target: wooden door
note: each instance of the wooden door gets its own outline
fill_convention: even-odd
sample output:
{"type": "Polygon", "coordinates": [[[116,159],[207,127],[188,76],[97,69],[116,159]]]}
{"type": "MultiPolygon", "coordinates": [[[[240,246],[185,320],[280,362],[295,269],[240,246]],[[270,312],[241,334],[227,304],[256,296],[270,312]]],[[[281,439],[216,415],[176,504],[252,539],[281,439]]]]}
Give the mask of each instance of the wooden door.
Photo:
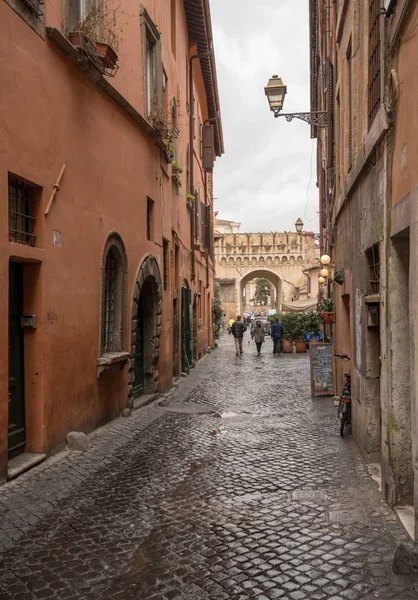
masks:
{"type": "Polygon", "coordinates": [[[21,325],[21,318],[23,311],[23,265],[19,263],[9,262],[9,387],[8,420],[8,437],[9,459],[24,451],[25,441],[25,424],[24,371],[24,337],[21,325]]]}

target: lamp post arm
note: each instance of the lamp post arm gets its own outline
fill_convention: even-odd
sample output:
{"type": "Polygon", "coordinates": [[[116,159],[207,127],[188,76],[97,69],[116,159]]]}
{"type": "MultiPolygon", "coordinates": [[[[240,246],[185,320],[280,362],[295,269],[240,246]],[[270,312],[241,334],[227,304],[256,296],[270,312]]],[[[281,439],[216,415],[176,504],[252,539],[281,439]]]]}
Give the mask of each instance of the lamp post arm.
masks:
{"type": "Polygon", "coordinates": [[[325,111],[311,112],[289,113],[281,113],[278,111],[273,111],[275,117],[285,117],[288,122],[292,121],[294,118],[302,120],[306,122],[310,125],[321,127],[328,127],[328,113],[325,111]]]}

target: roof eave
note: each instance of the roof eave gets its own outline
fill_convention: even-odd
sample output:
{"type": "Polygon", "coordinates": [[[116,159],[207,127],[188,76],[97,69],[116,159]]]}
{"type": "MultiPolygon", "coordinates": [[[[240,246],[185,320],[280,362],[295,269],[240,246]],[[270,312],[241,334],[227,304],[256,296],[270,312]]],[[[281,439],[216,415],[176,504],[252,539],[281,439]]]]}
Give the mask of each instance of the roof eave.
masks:
{"type": "MultiPolygon", "coordinates": [[[[206,53],[213,48],[213,40],[210,11],[209,0],[184,0],[184,4],[189,36],[190,39],[196,40],[199,53],[206,53]]],[[[208,118],[215,123],[215,150],[217,156],[221,156],[224,152],[224,145],[220,107],[214,52],[209,56],[200,59],[201,68],[206,92],[208,108],[208,118]]]]}

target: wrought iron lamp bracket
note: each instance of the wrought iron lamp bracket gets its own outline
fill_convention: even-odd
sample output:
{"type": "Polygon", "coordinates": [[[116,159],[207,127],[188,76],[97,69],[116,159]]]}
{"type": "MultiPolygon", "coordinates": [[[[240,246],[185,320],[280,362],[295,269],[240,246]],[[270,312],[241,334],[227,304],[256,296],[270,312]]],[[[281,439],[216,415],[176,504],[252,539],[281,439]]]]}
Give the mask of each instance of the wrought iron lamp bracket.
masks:
{"type": "Polygon", "coordinates": [[[273,111],[275,117],[285,117],[288,122],[292,121],[295,118],[302,120],[313,126],[322,127],[328,127],[328,113],[324,111],[322,112],[312,112],[290,113],[281,113],[278,111],[273,111]]]}

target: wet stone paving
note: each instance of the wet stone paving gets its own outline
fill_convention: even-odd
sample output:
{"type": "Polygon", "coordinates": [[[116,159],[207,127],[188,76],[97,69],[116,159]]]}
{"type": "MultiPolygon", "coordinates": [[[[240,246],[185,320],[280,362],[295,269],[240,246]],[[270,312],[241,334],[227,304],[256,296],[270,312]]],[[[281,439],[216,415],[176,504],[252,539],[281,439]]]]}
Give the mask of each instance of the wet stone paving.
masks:
{"type": "Polygon", "coordinates": [[[330,398],[310,399],[308,355],[273,355],[269,337],[259,358],[246,333],[243,356],[236,357],[231,336],[224,335],[217,349],[203,359],[187,378],[182,378],[172,393],[125,418],[119,418],[90,435],[91,447],[86,453],[61,452],[0,489],[0,599],[145,599],[154,600],[191,599],[270,599],[301,600],[418,599],[418,581],[393,574],[391,567],[395,547],[406,537],[393,512],[385,505],[375,483],[371,480],[353,440],[339,437],[336,410],[330,398]]]}

